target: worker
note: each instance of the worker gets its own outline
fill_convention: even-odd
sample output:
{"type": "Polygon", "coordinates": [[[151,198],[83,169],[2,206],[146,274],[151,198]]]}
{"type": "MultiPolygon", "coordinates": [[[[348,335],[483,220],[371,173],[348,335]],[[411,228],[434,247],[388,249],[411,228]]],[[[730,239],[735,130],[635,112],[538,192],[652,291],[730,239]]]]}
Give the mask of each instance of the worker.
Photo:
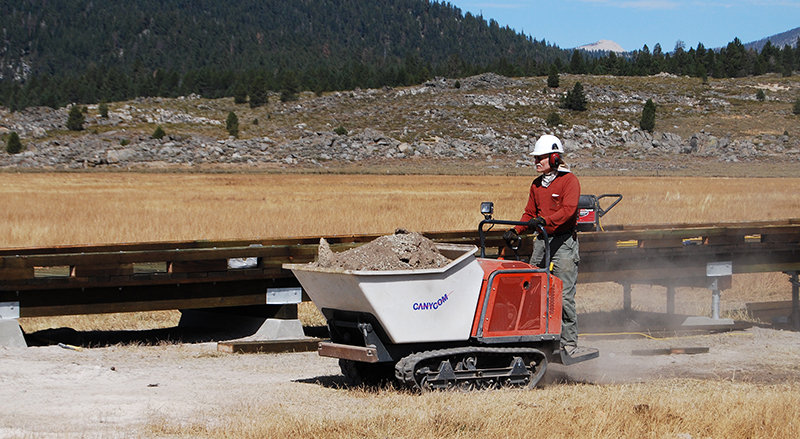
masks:
{"type": "MultiPolygon", "coordinates": [[[[563,160],[564,149],[560,140],[552,135],[543,135],[537,140],[531,153],[534,157],[536,170],[541,174],[532,183],[527,204],[520,221],[526,222],[528,226],[515,226],[504,233],[503,237],[507,243],[519,243],[519,234],[527,230],[532,233],[537,232],[540,225],[544,227],[549,242],[552,274],[560,279],[563,285],[562,327],[559,352],[563,356],[578,358],[587,355],[597,356],[597,350],[588,348],[578,348],[578,331],[575,298],[579,259],[579,247],[576,230],[578,203],[581,191],[578,179],[563,160]]],[[[545,269],[545,243],[543,234],[539,234],[535,240],[531,263],[545,269]]]]}

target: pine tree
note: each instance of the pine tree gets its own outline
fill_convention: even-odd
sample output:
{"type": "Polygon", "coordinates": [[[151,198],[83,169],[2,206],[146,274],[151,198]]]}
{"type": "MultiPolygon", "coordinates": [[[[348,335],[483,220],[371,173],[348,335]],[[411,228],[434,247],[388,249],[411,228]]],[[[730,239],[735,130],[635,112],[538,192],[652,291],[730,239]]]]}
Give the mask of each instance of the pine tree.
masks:
{"type": "Polygon", "coordinates": [[[249,104],[250,108],[254,108],[262,106],[267,103],[267,89],[264,78],[260,75],[253,80],[250,91],[249,96],[249,104]]]}
{"type": "Polygon", "coordinates": [[[548,88],[559,88],[559,74],[558,69],[555,64],[551,64],[548,78],[547,83],[548,88]]]}
{"type": "Polygon", "coordinates": [[[296,75],[293,71],[288,71],[284,76],[282,83],[282,87],[280,97],[281,102],[297,101],[298,95],[300,88],[299,82],[296,75]]]}
{"type": "Polygon", "coordinates": [[[238,138],[239,134],[239,123],[238,118],[234,112],[229,112],[226,122],[226,128],[229,134],[234,137],[238,138]]]}
{"type": "Polygon", "coordinates": [[[570,69],[572,74],[581,74],[585,73],[585,65],[584,60],[579,50],[574,49],[571,58],[570,65],[570,69]]]}
{"type": "Polygon", "coordinates": [[[237,81],[236,85],[234,87],[233,95],[235,104],[243,104],[247,102],[247,90],[245,86],[241,81],[237,81]]]}
{"type": "Polygon", "coordinates": [[[83,124],[85,121],[85,117],[81,111],[80,107],[77,105],[73,105],[70,109],[66,125],[69,130],[75,131],[79,131],[83,130],[83,124]]]}
{"type": "Polygon", "coordinates": [[[570,110],[581,111],[585,111],[587,108],[587,101],[582,84],[580,82],[576,82],[572,90],[567,92],[567,94],[562,103],[563,107],[570,110]]]}
{"type": "Polygon", "coordinates": [[[8,139],[6,148],[6,152],[10,154],[16,154],[22,151],[22,145],[19,137],[16,132],[11,132],[8,139]]]}
{"type": "Polygon", "coordinates": [[[793,108],[793,113],[796,115],[800,115],[800,98],[798,98],[795,102],[793,108]]]}
{"type": "Polygon", "coordinates": [[[653,99],[648,99],[645,104],[642,113],[640,123],[640,128],[645,131],[651,132],[655,129],[656,111],[656,106],[652,100],[653,99]]]}

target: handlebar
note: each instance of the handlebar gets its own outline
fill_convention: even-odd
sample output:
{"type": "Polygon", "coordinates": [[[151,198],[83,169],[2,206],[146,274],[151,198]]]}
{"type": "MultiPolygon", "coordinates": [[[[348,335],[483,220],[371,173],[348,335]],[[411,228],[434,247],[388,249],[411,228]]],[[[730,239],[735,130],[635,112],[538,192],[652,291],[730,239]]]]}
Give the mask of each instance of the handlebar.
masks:
{"type": "MultiPolygon", "coordinates": [[[[485,224],[489,224],[494,225],[494,224],[515,226],[528,226],[528,222],[506,220],[484,219],[479,224],[480,254],[481,259],[485,257],[485,232],[483,229],[485,224]]],[[[538,226],[538,232],[543,236],[545,243],[545,268],[549,274],[550,258],[550,247],[548,243],[548,236],[543,226],[538,226]]]]}
{"type": "Polygon", "coordinates": [[[602,194],[597,197],[598,216],[601,217],[603,216],[622,200],[623,196],[622,194],[602,194]],[[599,202],[602,198],[606,198],[607,197],[612,197],[616,198],[608,207],[604,209],[600,207],[599,202]]]}

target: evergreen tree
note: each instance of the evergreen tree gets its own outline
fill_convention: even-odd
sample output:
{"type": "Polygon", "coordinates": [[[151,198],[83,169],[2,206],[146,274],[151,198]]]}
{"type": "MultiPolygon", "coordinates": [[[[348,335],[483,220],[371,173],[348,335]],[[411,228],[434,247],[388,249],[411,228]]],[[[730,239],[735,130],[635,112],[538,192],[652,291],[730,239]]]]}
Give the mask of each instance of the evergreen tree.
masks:
{"type": "Polygon", "coordinates": [[[109,117],[108,112],[109,111],[108,106],[105,101],[101,101],[98,107],[98,110],[101,117],[106,119],[109,117]]]}
{"type": "Polygon", "coordinates": [[[648,99],[645,104],[641,115],[640,128],[645,131],[651,132],[655,129],[656,111],[656,106],[652,100],[653,99],[648,99]]]}
{"type": "Polygon", "coordinates": [[[550,88],[558,88],[560,84],[559,75],[558,69],[554,63],[550,65],[549,75],[547,81],[547,86],[550,88]]]}
{"type": "Polygon", "coordinates": [[[784,70],[784,77],[791,77],[795,66],[794,51],[790,44],[786,44],[784,47],[782,56],[783,60],[784,70]]]}
{"type": "Polygon", "coordinates": [[[796,115],[800,115],[800,98],[798,98],[795,102],[793,108],[793,113],[796,115]]]}
{"type": "Polygon", "coordinates": [[[152,138],[161,140],[166,134],[162,127],[159,124],[151,136],[152,138]]]}
{"type": "Polygon", "coordinates": [[[263,76],[259,75],[252,82],[250,91],[249,96],[249,104],[250,108],[256,108],[265,105],[267,102],[267,88],[263,76]]]}
{"type": "Polygon", "coordinates": [[[226,122],[226,129],[231,136],[238,138],[239,134],[239,124],[237,115],[233,112],[229,112],[226,122]]]}
{"type": "Polygon", "coordinates": [[[698,75],[701,79],[703,85],[707,85],[709,84],[707,71],[704,65],[700,64],[698,67],[697,77],[698,75]]]}
{"type": "MultiPolygon", "coordinates": [[[[281,102],[294,101],[298,99],[298,94],[300,89],[299,82],[296,75],[293,71],[289,71],[284,75],[280,98],[281,102]]],[[[362,75],[362,80],[365,79],[362,75]]]]}
{"type": "Polygon", "coordinates": [[[70,109],[66,126],[70,130],[75,131],[79,131],[83,130],[83,124],[85,121],[85,117],[78,105],[73,105],[70,109]]]}
{"type": "Polygon", "coordinates": [[[236,85],[234,87],[233,95],[234,99],[234,103],[239,104],[243,104],[247,102],[247,90],[245,86],[241,81],[237,81],[236,85]]]}
{"type": "Polygon", "coordinates": [[[585,63],[582,55],[578,49],[574,49],[571,58],[570,65],[570,69],[572,74],[585,74],[585,63]]]}
{"type": "Polygon", "coordinates": [[[756,94],[756,98],[757,100],[762,102],[765,101],[766,95],[765,97],[765,93],[763,89],[759,89],[756,94]]]}
{"type": "Polygon", "coordinates": [[[10,154],[16,154],[22,151],[22,144],[18,135],[16,132],[11,132],[8,139],[6,147],[6,152],[10,154]]]}
{"type": "Polygon", "coordinates": [[[587,101],[582,84],[580,82],[576,82],[572,90],[567,92],[567,94],[562,103],[562,106],[567,109],[577,111],[585,111],[587,108],[587,101]]]}

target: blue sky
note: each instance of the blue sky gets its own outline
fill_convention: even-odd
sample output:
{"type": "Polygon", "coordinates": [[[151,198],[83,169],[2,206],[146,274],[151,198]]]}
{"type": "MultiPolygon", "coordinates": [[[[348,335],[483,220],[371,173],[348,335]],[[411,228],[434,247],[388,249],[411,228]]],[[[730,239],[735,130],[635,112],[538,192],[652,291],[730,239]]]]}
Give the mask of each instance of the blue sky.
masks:
{"type": "Polygon", "coordinates": [[[605,0],[448,0],[451,4],[461,9],[463,13],[482,14],[486,20],[494,19],[502,26],[507,26],[540,40],[544,39],[562,48],[571,48],[604,39],[615,41],[628,51],[640,49],[646,44],[652,50],[656,43],[660,43],[663,51],[671,53],[677,40],[683,41],[687,50],[701,42],[707,49],[725,46],[736,37],[746,43],[800,27],[800,0],[720,0],[716,1],[668,0],[615,1],[605,0]]]}

